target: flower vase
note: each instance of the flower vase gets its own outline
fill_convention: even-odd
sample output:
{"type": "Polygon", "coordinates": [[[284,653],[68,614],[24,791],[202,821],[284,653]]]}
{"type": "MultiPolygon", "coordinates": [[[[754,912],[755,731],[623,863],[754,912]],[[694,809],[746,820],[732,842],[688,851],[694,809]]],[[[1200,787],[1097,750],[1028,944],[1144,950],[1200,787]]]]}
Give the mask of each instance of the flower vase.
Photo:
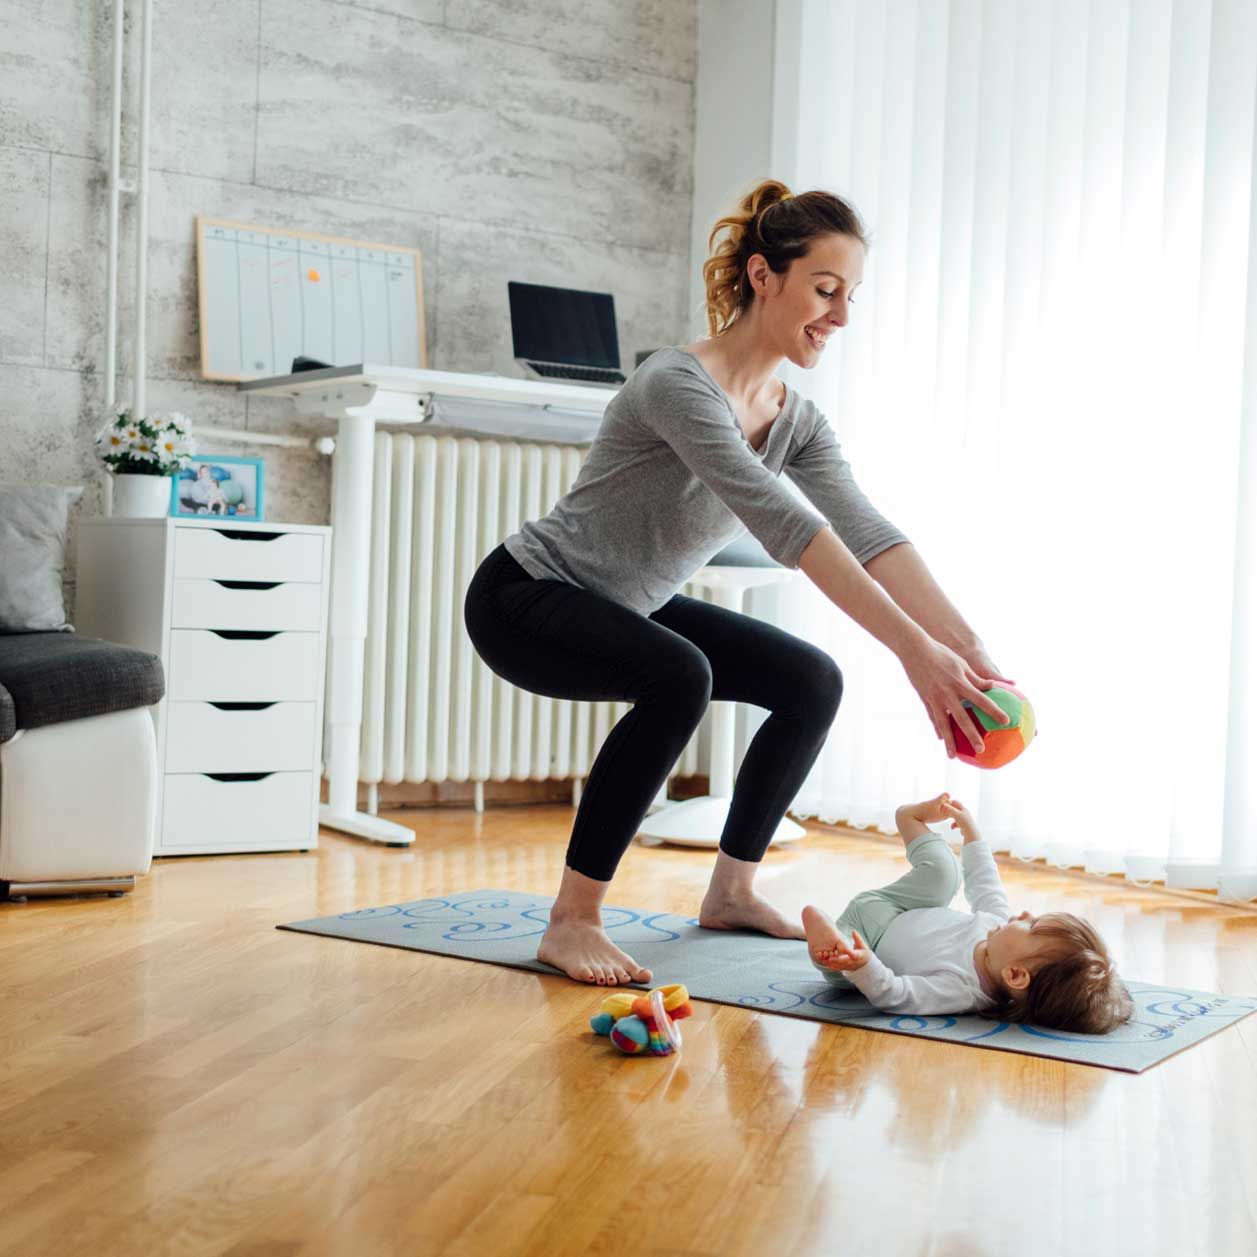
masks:
{"type": "Polygon", "coordinates": [[[116,517],[142,518],[147,517],[163,517],[169,514],[171,494],[171,477],[167,475],[155,475],[124,473],[118,473],[113,476],[114,487],[113,494],[112,515],[116,517]]]}

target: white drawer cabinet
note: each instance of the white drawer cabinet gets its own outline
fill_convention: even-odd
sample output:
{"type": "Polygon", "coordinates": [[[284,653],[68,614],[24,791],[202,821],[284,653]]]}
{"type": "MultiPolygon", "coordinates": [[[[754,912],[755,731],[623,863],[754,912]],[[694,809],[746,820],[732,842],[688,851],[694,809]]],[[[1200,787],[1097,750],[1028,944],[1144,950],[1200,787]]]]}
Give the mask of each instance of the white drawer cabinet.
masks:
{"type": "Polygon", "coordinates": [[[274,630],[319,632],[322,620],[323,584],[306,582],[265,582],[175,578],[171,627],[178,629],[274,630]]]}
{"type": "Polygon", "coordinates": [[[264,582],[279,581],[322,583],[327,539],[313,534],[277,530],[271,525],[258,525],[253,528],[219,526],[186,528],[177,522],[175,530],[175,555],[174,574],[176,578],[205,578],[264,582]]]}
{"type": "Polygon", "coordinates": [[[314,700],[322,686],[320,663],[321,635],[317,632],[269,632],[256,630],[209,630],[175,629],[171,631],[167,693],[173,701],[243,701],[314,700]]]}
{"type": "Polygon", "coordinates": [[[171,702],[167,710],[166,773],[309,772],[317,749],[316,702],[257,702],[181,701],[171,702]]]}
{"type": "Polygon", "coordinates": [[[155,710],[160,771],[156,856],[305,849],[317,846],[317,802],[321,768],[330,528],[174,519],[98,519],[79,523],[75,623],[82,633],[144,648],[163,658],[167,695],[155,710]]]}
{"type": "Polygon", "coordinates": [[[314,844],[310,836],[316,821],[316,800],[310,771],[251,774],[168,774],[162,804],[162,828],[172,852],[247,851],[306,848],[314,844]]]}

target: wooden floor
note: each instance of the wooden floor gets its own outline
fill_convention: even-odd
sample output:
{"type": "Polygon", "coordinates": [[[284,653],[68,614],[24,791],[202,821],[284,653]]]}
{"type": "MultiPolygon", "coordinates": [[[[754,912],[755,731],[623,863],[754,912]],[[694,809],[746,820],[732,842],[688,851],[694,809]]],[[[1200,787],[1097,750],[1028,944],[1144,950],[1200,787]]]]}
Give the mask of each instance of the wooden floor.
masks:
{"type": "MultiPolygon", "coordinates": [[[[317,853],[161,860],[131,897],[0,906],[0,1254],[286,1257],[309,1254],[767,1254],[1249,1255],[1257,1251],[1257,1017],[1138,1076],[699,1003],[678,1059],[623,1058],[587,1030],[601,996],[574,983],[494,966],[276,931],[279,922],[477,887],[554,891],[573,813],[561,806],[402,813],[419,833],[413,849],[384,849],[327,833],[317,853]]],[[[1125,976],[1243,995],[1257,993],[1257,915],[1015,865],[1003,869],[1014,907],[1071,909],[1092,917],[1111,941],[1125,976]]],[[[798,849],[769,855],[759,881],[766,895],[793,912],[812,899],[840,907],[853,892],[899,875],[898,844],[819,828],[798,849]]],[[[633,848],[619,873],[612,901],[666,911],[695,912],[712,858],[703,851],[633,848]]]]}

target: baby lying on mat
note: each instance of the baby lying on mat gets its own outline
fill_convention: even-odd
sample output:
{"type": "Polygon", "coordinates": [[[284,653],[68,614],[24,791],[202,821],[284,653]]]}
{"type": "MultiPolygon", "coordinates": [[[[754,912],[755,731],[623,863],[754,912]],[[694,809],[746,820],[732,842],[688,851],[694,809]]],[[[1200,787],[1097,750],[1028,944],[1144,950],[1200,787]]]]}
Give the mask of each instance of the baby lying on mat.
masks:
{"type": "Polygon", "coordinates": [[[877,1008],[888,1013],[932,1015],[974,1012],[1004,1021],[1029,1022],[1048,1028],[1103,1035],[1132,1017],[1133,1002],[1117,974],[1104,942],[1089,923],[1069,913],[1056,912],[1036,916],[1027,911],[1013,917],[989,845],[981,837],[969,812],[947,794],[896,809],[897,826],[912,869],[893,884],[856,895],[835,922],[814,905],[802,914],[812,964],[837,988],[858,989],[877,1008]],[[962,834],[963,882],[971,913],[952,910],[948,907],[960,885],[962,877],[955,855],[944,837],[927,829],[928,823],[950,820],[962,834]]]}

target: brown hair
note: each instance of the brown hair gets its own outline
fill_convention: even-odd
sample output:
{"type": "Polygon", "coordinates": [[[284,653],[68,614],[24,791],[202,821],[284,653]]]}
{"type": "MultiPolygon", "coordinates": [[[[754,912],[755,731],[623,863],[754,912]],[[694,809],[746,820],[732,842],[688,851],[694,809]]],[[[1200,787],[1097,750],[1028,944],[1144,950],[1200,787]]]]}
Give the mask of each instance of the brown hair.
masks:
{"type": "Polygon", "coordinates": [[[794,259],[807,255],[815,238],[836,233],[850,235],[869,248],[869,237],[855,209],[842,199],[821,189],[792,195],[786,185],[776,180],[764,180],[742,198],[735,213],[719,218],[709,236],[709,251],[721,229],[728,231],[725,239],[713,250],[702,268],[705,283],[708,326],[713,338],[724,332],[752,303],[755,297],[746,275],[746,262],[756,253],[762,254],[775,275],[786,273],[794,259]]]}
{"type": "Polygon", "coordinates": [[[1118,975],[1105,943],[1089,923],[1070,913],[1048,913],[1038,919],[1031,928],[1034,936],[1044,941],[1040,963],[1033,973],[1024,993],[1005,992],[995,1006],[981,1014],[989,1018],[1012,1022],[1027,1022],[1047,1028],[1090,1034],[1105,1034],[1129,1020],[1134,1012],[1133,1000],[1118,975]]]}

